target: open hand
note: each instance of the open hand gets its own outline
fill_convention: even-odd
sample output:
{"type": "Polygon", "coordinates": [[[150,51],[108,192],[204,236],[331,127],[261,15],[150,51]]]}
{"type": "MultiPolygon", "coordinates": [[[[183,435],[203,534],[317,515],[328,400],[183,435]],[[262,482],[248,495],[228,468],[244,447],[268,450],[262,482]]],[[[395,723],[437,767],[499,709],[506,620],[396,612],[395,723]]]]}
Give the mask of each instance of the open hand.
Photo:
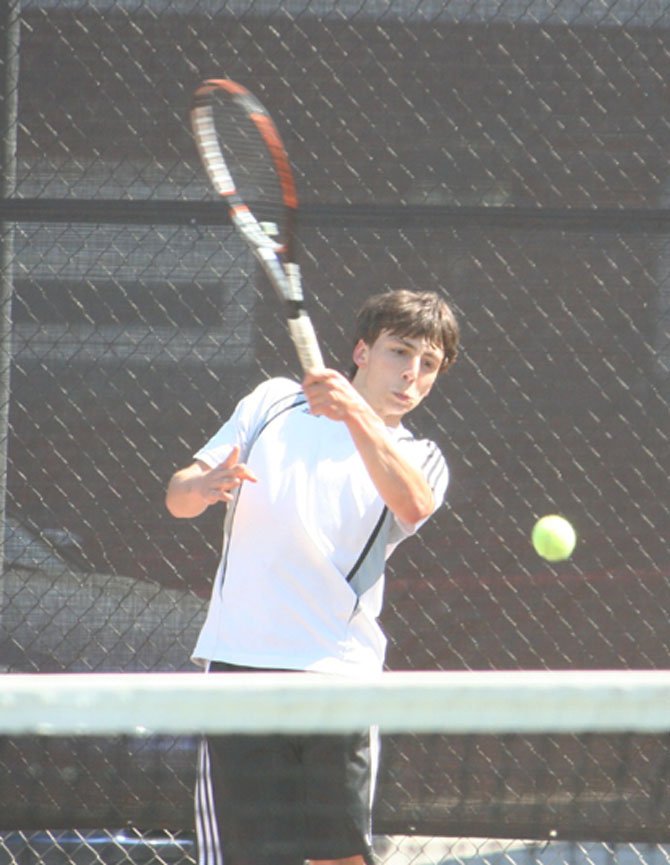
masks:
{"type": "Polygon", "coordinates": [[[240,447],[235,445],[224,462],[202,474],[200,480],[200,493],[208,505],[221,501],[228,502],[233,498],[232,492],[245,481],[257,482],[257,478],[246,464],[238,462],[240,454],[240,447]]]}

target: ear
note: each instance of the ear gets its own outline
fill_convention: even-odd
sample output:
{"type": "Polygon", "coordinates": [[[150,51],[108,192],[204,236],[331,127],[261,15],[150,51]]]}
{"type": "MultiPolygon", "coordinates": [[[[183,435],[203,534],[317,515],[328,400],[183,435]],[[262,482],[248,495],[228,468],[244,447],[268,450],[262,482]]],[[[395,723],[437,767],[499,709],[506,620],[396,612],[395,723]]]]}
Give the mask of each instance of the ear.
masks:
{"type": "Polygon", "coordinates": [[[355,345],[352,355],[353,362],[359,369],[367,363],[369,352],[369,346],[361,338],[355,345]]]}

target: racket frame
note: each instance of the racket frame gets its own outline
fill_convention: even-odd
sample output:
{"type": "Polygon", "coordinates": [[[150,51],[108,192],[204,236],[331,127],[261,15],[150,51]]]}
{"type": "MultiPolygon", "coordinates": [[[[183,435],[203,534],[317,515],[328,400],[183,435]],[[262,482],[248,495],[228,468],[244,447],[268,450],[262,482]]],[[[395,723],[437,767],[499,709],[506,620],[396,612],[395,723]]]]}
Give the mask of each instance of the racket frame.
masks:
{"type": "Polygon", "coordinates": [[[305,306],[300,267],[295,258],[294,240],[298,201],[293,175],[283,143],[274,122],[260,101],[242,85],[228,79],[207,79],[195,90],[190,114],[191,126],[201,162],[215,190],[227,205],[232,224],[246,242],[283,304],[290,333],[304,372],[322,370],[324,364],[315,331],[305,306]],[[212,106],[213,96],[218,91],[222,91],[242,109],[255,126],[269,153],[280,184],[286,224],[285,243],[276,243],[256,218],[248,205],[240,196],[218,141],[212,106]]]}

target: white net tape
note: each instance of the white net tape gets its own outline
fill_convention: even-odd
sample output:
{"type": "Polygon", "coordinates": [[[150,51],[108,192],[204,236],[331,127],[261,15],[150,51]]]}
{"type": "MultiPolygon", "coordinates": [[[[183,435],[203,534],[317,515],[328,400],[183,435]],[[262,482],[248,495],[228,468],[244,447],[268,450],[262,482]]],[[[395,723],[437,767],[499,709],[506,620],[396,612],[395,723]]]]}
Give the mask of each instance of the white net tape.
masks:
{"type": "Polygon", "coordinates": [[[13,674],[0,677],[0,734],[83,735],[131,734],[136,735],[275,731],[279,732],[338,731],[376,725],[385,733],[610,733],[627,732],[658,733],[670,731],[670,671],[626,671],[422,672],[385,673],[378,678],[347,680],[313,674],[271,673],[216,675],[189,673],[13,674]]]}

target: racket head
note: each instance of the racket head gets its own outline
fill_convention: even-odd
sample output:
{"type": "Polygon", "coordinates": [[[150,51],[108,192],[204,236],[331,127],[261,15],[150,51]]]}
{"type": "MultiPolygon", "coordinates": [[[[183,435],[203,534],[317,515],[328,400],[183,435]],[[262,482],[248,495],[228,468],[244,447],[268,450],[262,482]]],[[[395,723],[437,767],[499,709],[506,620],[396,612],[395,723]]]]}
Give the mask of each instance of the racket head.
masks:
{"type": "Polygon", "coordinates": [[[293,174],[283,142],[271,117],[261,102],[243,86],[228,79],[207,79],[195,90],[191,111],[191,124],[195,141],[203,164],[214,189],[226,202],[232,215],[248,220],[250,215],[267,237],[274,241],[276,254],[286,263],[295,261],[294,238],[298,202],[293,174]]]}
{"type": "Polygon", "coordinates": [[[295,259],[295,226],[298,203],[293,175],[285,148],[274,122],[261,102],[247,89],[229,79],[210,79],[203,82],[195,92],[191,109],[191,124],[195,141],[204,167],[215,190],[227,204],[233,223],[246,239],[275,290],[283,301],[291,335],[303,369],[309,371],[322,369],[324,365],[314,329],[305,308],[299,267],[295,259]]]}

